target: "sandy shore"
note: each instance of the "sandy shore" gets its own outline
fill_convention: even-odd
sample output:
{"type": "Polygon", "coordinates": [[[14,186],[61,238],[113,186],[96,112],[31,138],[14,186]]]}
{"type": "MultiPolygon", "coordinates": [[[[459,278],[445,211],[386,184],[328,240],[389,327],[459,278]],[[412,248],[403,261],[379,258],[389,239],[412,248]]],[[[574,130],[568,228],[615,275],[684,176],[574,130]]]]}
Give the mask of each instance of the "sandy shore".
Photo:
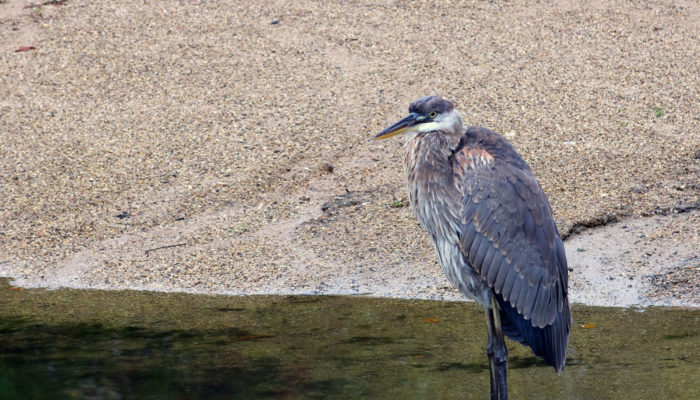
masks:
{"type": "Polygon", "coordinates": [[[16,286],[127,288],[210,293],[336,293],[445,299],[461,297],[448,284],[436,262],[431,243],[406,207],[393,207],[404,199],[401,140],[374,142],[371,137],[403,114],[412,99],[434,93],[454,101],[469,124],[486,126],[507,136],[529,163],[549,197],[567,246],[572,301],[604,305],[700,305],[700,7],[695,1],[609,2],[471,2],[449,6],[415,2],[321,3],[309,1],[255,4],[216,2],[155,5],[125,1],[93,2],[68,0],[59,5],[30,6],[30,0],[0,0],[0,194],[0,276],[14,277],[16,286]]]}

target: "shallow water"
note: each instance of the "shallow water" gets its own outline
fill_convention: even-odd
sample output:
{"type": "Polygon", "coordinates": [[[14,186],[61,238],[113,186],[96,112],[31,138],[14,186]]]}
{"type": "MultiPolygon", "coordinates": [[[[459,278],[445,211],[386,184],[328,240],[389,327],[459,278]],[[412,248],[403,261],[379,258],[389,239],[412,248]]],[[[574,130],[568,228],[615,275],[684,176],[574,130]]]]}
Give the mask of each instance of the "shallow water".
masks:
{"type": "MultiPolygon", "coordinates": [[[[194,399],[267,398],[488,399],[488,365],[484,348],[486,339],[483,313],[474,303],[344,297],[278,296],[233,297],[122,291],[59,290],[55,291],[14,289],[0,280],[0,399],[194,399]]],[[[565,370],[559,376],[517,343],[509,342],[509,390],[513,399],[700,399],[700,310],[650,308],[643,310],[574,306],[574,327],[565,370]]]]}

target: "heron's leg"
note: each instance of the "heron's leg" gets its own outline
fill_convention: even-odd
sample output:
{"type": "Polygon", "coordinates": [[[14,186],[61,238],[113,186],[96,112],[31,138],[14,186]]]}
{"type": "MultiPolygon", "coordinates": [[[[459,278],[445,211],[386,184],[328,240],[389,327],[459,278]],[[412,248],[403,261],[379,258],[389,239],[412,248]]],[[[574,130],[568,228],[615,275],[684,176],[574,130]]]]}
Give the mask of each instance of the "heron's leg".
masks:
{"type": "Polygon", "coordinates": [[[488,335],[487,354],[489,358],[490,370],[491,396],[491,400],[507,400],[508,395],[507,390],[507,351],[501,325],[499,309],[497,303],[492,296],[491,304],[493,306],[485,309],[487,322],[488,335]]]}
{"type": "Polygon", "coordinates": [[[488,307],[485,307],[485,310],[487,326],[488,339],[486,352],[489,360],[490,374],[490,384],[491,400],[498,400],[498,395],[497,372],[495,364],[493,347],[494,349],[494,338],[493,315],[491,311],[488,307]]]}
{"type": "Polygon", "coordinates": [[[494,320],[494,330],[496,342],[494,350],[494,360],[498,374],[497,373],[499,391],[501,400],[507,400],[508,396],[507,389],[507,368],[508,354],[502,329],[499,308],[496,300],[492,295],[491,299],[492,307],[492,313],[494,320]]]}

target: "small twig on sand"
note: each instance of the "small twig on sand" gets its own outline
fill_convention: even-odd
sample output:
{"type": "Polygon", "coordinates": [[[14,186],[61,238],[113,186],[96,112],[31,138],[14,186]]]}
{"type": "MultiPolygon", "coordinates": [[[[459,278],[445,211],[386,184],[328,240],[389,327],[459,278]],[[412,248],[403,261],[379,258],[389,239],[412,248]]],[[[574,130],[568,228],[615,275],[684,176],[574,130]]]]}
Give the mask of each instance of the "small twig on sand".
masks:
{"type": "Polygon", "coordinates": [[[44,2],[37,4],[30,4],[24,7],[25,8],[31,8],[40,7],[44,5],[62,5],[68,0],[48,0],[44,2]]]}
{"type": "Polygon", "coordinates": [[[184,246],[188,243],[177,243],[179,244],[167,245],[145,250],[145,254],[147,254],[150,252],[158,250],[176,247],[184,246]]]}

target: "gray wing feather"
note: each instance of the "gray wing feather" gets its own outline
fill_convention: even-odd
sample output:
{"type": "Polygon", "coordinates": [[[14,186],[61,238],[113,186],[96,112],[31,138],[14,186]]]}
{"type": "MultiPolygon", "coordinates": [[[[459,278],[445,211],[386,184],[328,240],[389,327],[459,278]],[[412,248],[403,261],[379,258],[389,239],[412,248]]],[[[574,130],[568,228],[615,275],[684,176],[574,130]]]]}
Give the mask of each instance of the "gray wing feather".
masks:
{"type": "Polygon", "coordinates": [[[489,265],[489,266],[496,260],[500,259],[500,252],[498,249],[493,246],[488,246],[488,249],[485,257],[482,263],[482,265],[489,265]]]}
{"type": "Polygon", "coordinates": [[[512,275],[512,283],[508,291],[507,288],[504,284],[504,291],[507,291],[511,300],[517,299],[520,293],[522,287],[523,281],[522,279],[518,279],[518,273],[514,270],[509,270],[509,276],[512,275]]]}
{"type": "Polygon", "coordinates": [[[497,275],[494,281],[493,287],[497,290],[497,293],[505,292],[505,282],[507,277],[511,271],[511,269],[507,268],[500,268],[497,273],[497,275]]]}

